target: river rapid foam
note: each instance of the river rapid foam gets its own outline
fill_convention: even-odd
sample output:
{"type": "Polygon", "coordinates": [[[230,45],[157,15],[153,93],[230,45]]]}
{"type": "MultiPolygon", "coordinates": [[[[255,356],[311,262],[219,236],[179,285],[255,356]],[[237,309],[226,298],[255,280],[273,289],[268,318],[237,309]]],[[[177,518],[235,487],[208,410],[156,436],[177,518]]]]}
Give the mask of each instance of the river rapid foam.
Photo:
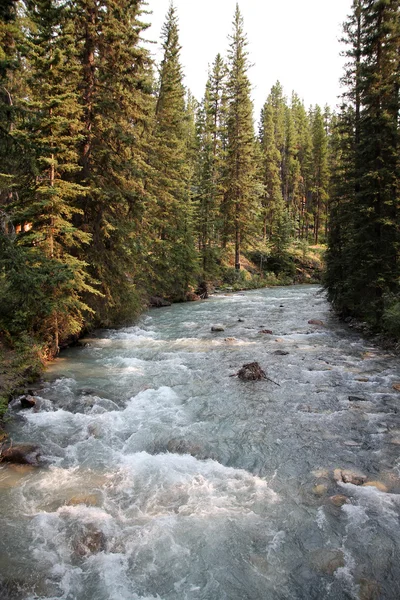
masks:
{"type": "Polygon", "coordinates": [[[0,599],[5,600],[360,600],[397,600],[400,596],[400,419],[398,415],[400,393],[392,386],[400,381],[399,359],[374,347],[336,320],[318,286],[295,286],[214,297],[206,301],[149,311],[136,326],[99,332],[86,340],[86,347],[66,350],[48,371],[45,382],[37,394],[37,407],[19,413],[8,424],[13,441],[40,444],[45,464],[40,468],[0,465],[0,513],[3,519],[0,546],[0,599]],[[233,376],[244,363],[258,361],[272,381],[244,382],[233,376]],[[342,474],[361,473],[365,485],[342,474]],[[211,332],[212,324],[223,324],[224,332],[211,332]]]}

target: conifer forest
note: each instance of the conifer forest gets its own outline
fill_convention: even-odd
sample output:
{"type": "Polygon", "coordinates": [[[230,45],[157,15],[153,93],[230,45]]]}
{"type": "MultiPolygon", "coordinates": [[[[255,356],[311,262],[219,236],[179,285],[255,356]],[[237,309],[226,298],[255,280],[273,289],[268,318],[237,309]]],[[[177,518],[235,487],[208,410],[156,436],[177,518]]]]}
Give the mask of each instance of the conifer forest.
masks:
{"type": "Polygon", "coordinates": [[[324,106],[307,107],[294,91],[289,97],[278,81],[271,89],[259,116],[254,114],[246,31],[239,5],[234,13],[230,39],[210,67],[203,98],[197,100],[185,86],[180,54],[179,15],[171,3],[162,31],[163,58],[157,69],[145,41],[150,15],[143,0],[3,0],[0,7],[0,327],[6,340],[40,345],[49,356],[56,355],[60,346],[86,328],[115,326],[132,321],[152,295],[179,302],[206,291],[211,281],[253,288],[295,279],[294,251],[305,254],[309,247],[326,248],[325,286],[336,310],[343,316],[354,316],[394,336],[400,336],[399,103],[400,25],[398,0],[356,0],[344,28],[344,49],[347,59],[339,110],[324,106]],[[243,260],[256,265],[254,274],[243,269],[243,260]]]}

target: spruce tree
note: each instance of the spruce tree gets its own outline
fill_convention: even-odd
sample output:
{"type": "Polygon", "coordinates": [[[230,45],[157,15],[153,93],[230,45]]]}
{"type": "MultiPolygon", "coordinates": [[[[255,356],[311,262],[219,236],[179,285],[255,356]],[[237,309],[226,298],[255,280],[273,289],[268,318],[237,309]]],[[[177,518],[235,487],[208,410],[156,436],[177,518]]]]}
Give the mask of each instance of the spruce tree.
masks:
{"type": "Polygon", "coordinates": [[[179,30],[175,8],[171,5],[162,31],[163,47],[164,53],[160,68],[160,78],[156,109],[151,162],[156,174],[154,182],[153,194],[156,200],[153,210],[152,217],[155,234],[154,249],[150,256],[154,277],[154,291],[163,292],[177,299],[184,299],[197,269],[196,258],[193,237],[193,226],[191,196],[189,184],[191,175],[187,139],[187,113],[185,103],[185,91],[180,57],[179,30]]]}
{"type": "Polygon", "coordinates": [[[324,117],[321,108],[317,105],[312,114],[312,161],[313,165],[312,180],[312,196],[313,204],[312,208],[314,224],[313,223],[314,237],[314,243],[318,245],[320,236],[322,225],[326,215],[326,210],[328,198],[329,175],[328,160],[328,137],[325,128],[324,117]]]}
{"type": "Polygon", "coordinates": [[[283,203],[282,188],[280,173],[281,161],[281,156],[276,144],[275,138],[274,113],[273,107],[271,103],[267,101],[262,110],[261,116],[260,135],[261,157],[261,179],[263,186],[263,194],[261,199],[262,213],[263,241],[271,241],[277,233],[285,208],[283,203]]]}
{"type": "Polygon", "coordinates": [[[227,128],[228,137],[226,177],[226,200],[224,208],[230,235],[235,247],[235,269],[240,271],[240,256],[242,245],[254,229],[259,207],[259,190],[256,177],[255,142],[253,119],[253,108],[250,94],[251,88],[247,73],[249,68],[248,55],[246,50],[247,42],[243,27],[243,19],[237,4],[233,24],[233,32],[229,51],[228,106],[227,128]]]}
{"type": "Polygon", "coordinates": [[[399,67],[399,2],[395,0],[380,0],[372,3],[365,0],[354,0],[352,14],[345,28],[349,61],[344,79],[349,87],[340,121],[346,125],[344,139],[349,140],[350,156],[346,157],[349,161],[351,189],[342,183],[341,188],[346,194],[346,201],[337,202],[331,221],[331,230],[337,235],[339,223],[343,254],[347,259],[347,264],[357,264],[357,269],[343,273],[339,286],[335,284],[333,274],[338,272],[338,255],[334,248],[331,235],[328,268],[328,290],[336,305],[342,312],[355,314],[367,319],[372,323],[381,324],[385,316],[386,306],[397,302],[399,270],[399,207],[398,192],[399,170],[398,143],[399,128],[398,123],[400,71],[399,67]],[[344,225],[346,216],[350,222],[344,225]]]}
{"type": "Polygon", "coordinates": [[[91,244],[85,253],[92,275],[100,281],[103,298],[93,304],[100,322],[105,325],[120,320],[130,319],[138,308],[142,272],[145,268],[145,258],[149,250],[147,238],[149,224],[146,216],[151,197],[146,183],[151,176],[151,167],[147,164],[153,112],[151,60],[142,40],[142,34],[149,26],[142,21],[144,3],[139,0],[76,0],[74,17],[80,64],[80,99],[82,110],[82,140],[80,144],[80,164],[82,168],[77,180],[86,189],[79,202],[84,214],[77,221],[78,225],[92,236],[91,244]]]}
{"type": "MultiPolygon", "coordinates": [[[[39,310],[41,335],[55,355],[58,350],[59,340],[79,332],[84,322],[83,311],[90,311],[82,298],[83,294],[95,292],[86,271],[86,263],[76,257],[77,249],[89,242],[89,235],[76,228],[73,223],[74,216],[81,212],[76,203],[77,198],[83,191],[82,187],[71,180],[79,170],[77,144],[80,134],[80,109],[77,99],[77,65],[72,24],[68,17],[68,7],[49,0],[37,0],[28,4],[27,14],[31,27],[28,33],[27,78],[28,97],[25,101],[26,118],[12,134],[22,146],[29,146],[33,164],[33,172],[29,187],[21,191],[13,205],[14,217],[19,223],[26,224],[18,237],[18,246],[24,249],[26,256],[26,265],[32,270],[30,279],[35,278],[35,264],[38,272],[37,285],[46,290],[46,299],[39,310]]],[[[38,290],[31,290],[32,295],[41,294],[38,290]]]]}
{"type": "Polygon", "coordinates": [[[217,245],[220,241],[224,231],[224,226],[221,218],[224,214],[225,181],[224,174],[227,141],[226,128],[226,67],[222,58],[218,53],[212,68],[206,86],[205,95],[198,116],[199,158],[198,209],[198,218],[199,246],[201,255],[203,274],[203,279],[207,279],[207,274],[215,274],[217,257],[217,245]]]}

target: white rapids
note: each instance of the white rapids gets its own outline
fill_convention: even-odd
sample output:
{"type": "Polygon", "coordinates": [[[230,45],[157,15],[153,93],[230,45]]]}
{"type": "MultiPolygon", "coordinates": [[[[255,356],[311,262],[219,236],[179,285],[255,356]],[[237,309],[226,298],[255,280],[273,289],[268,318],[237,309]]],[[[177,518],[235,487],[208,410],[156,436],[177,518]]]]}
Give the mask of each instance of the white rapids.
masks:
{"type": "Polygon", "coordinates": [[[12,413],[8,428],[15,444],[26,441],[41,446],[43,467],[0,465],[0,512],[2,519],[0,546],[0,600],[397,600],[400,596],[400,420],[398,413],[400,394],[393,386],[400,381],[399,360],[373,346],[336,320],[318,286],[295,286],[214,297],[207,301],[149,311],[135,327],[94,333],[83,348],[70,348],[51,366],[37,395],[36,408],[12,413]],[[244,363],[258,361],[271,380],[245,383],[233,376],[244,363]],[[338,469],[363,473],[366,486],[338,480],[338,469]],[[212,324],[223,324],[225,332],[211,332],[212,324]],[[311,319],[323,321],[323,327],[307,323],[311,319]]]}

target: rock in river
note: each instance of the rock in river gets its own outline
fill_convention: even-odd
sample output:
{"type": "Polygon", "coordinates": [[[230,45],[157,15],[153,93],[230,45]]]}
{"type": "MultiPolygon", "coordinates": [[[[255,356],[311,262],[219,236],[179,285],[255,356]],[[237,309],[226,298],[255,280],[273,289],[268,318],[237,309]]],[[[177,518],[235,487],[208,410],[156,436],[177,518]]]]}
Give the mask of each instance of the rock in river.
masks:
{"type": "Polygon", "coordinates": [[[3,462],[7,462],[17,464],[24,464],[36,466],[39,466],[40,460],[40,449],[38,446],[30,444],[21,444],[19,445],[12,445],[5,449],[1,451],[0,460],[3,462]]]}
{"type": "Polygon", "coordinates": [[[266,379],[266,374],[261,368],[258,362],[254,362],[246,364],[239,370],[237,374],[240,379],[244,381],[254,381],[259,380],[266,379]]]}

